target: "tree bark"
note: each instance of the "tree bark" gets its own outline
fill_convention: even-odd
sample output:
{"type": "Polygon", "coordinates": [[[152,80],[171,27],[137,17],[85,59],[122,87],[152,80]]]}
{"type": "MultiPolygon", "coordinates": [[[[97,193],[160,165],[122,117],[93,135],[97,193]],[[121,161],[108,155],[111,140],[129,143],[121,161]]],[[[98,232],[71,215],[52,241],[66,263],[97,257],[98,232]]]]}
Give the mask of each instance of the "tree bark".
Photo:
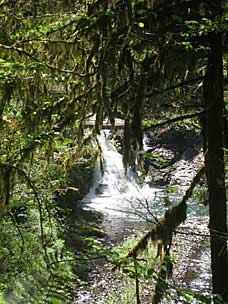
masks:
{"type": "Polygon", "coordinates": [[[226,198],[224,160],[224,101],[222,48],[222,34],[213,32],[209,34],[209,39],[211,50],[208,61],[205,85],[205,96],[208,108],[207,113],[208,127],[207,131],[208,141],[208,149],[206,157],[207,178],[209,198],[209,214],[210,218],[209,223],[210,234],[211,256],[212,281],[213,287],[213,293],[222,296],[224,301],[228,299],[228,282],[227,259],[227,221],[226,198]]]}

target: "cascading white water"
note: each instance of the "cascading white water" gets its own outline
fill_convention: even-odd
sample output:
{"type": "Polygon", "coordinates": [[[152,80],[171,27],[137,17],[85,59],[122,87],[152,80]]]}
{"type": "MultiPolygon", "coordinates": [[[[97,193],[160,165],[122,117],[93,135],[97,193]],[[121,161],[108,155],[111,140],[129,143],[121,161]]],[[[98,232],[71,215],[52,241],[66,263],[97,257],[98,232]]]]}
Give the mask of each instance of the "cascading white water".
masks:
{"type": "MultiPolygon", "coordinates": [[[[155,222],[159,217],[164,215],[164,213],[167,208],[165,199],[166,195],[164,189],[152,188],[146,184],[142,186],[138,183],[135,175],[131,171],[126,177],[122,161],[122,155],[117,150],[113,141],[107,139],[109,135],[109,131],[105,130],[98,138],[100,146],[102,150],[104,167],[104,174],[102,175],[100,171],[99,164],[96,165],[94,175],[94,181],[92,186],[88,195],[84,197],[83,201],[88,207],[97,210],[112,217],[121,217],[130,218],[135,220],[139,219],[151,222],[155,222]]],[[[198,203],[193,199],[188,201],[188,217],[193,218],[204,217],[208,215],[208,209],[198,203]]],[[[169,197],[173,204],[179,203],[182,198],[183,190],[178,193],[169,193],[169,197]]]]}
{"type": "Polygon", "coordinates": [[[143,187],[139,185],[134,177],[133,173],[129,172],[128,176],[125,175],[122,160],[122,155],[117,150],[112,142],[107,140],[104,132],[99,138],[99,142],[102,150],[104,162],[104,174],[101,175],[98,163],[95,169],[94,182],[88,195],[82,201],[87,204],[87,206],[108,215],[129,218],[136,220],[140,218],[145,218],[148,213],[148,210],[155,200],[156,194],[160,190],[151,188],[147,185],[143,186],[143,187]]]}

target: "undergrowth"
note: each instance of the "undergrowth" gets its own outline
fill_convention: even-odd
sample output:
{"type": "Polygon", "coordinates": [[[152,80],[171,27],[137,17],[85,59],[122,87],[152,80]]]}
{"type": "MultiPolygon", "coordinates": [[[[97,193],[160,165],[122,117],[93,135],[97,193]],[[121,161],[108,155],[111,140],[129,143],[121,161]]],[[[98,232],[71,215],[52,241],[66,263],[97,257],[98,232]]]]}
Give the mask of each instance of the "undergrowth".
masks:
{"type": "MultiPolygon", "coordinates": [[[[58,149],[58,155],[47,163],[40,155],[32,159],[32,164],[25,168],[27,180],[16,180],[11,195],[10,204],[0,218],[0,227],[1,231],[0,238],[1,245],[0,258],[0,303],[19,304],[26,303],[33,304],[53,303],[57,304],[72,303],[76,286],[81,283],[82,277],[81,273],[87,271],[88,267],[82,270],[83,251],[88,257],[92,247],[86,241],[86,236],[93,236],[92,228],[85,236],[80,229],[81,221],[76,217],[76,213],[70,208],[65,206],[63,197],[60,204],[58,199],[68,187],[69,183],[68,169],[73,165],[82,164],[91,165],[92,160],[88,157],[89,149],[87,149],[86,155],[70,155],[69,149],[63,147],[58,149]],[[80,241],[82,245],[74,244],[67,237],[70,230],[80,241]],[[70,227],[69,218],[75,223],[70,227]]],[[[81,170],[78,174],[78,179],[82,179],[81,170]]],[[[77,191],[77,184],[74,189],[77,191]]]]}

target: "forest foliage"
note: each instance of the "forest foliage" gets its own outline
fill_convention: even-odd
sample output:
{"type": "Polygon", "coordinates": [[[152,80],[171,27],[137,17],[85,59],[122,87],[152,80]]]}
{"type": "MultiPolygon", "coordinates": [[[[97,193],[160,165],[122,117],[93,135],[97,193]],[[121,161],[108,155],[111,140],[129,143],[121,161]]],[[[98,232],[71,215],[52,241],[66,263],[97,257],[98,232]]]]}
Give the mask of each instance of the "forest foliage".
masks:
{"type": "MultiPolygon", "coordinates": [[[[200,118],[202,123],[207,107],[203,99],[203,89],[209,56],[212,50],[210,37],[215,33],[221,35],[224,52],[223,60],[227,65],[227,28],[226,1],[218,1],[221,5],[208,1],[182,0],[178,1],[152,0],[107,1],[103,0],[85,1],[1,0],[0,5],[0,146],[0,188],[1,240],[2,250],[0,254],[1,284],[0,289],[9,303],[23,303],[25,296],[28,303],[60,303],[72,301],[71,287],[81,279],[75,273],[74,269],[82,261],[75,259],[75,251],[66,247],[63,235],[66,227],[64,221],[67,216],[67,209],[63,210],[58,204],[57,195],[64,195],[67,191],[80,192],[78,188],[82,183],[83,173],[79,170],[77,187],[67,185],[69,168],[74,165],[88,169],[86,179],[90,174],[91,166],[99,152],[91,148],[91,140],[101,131],[103,119],[108,118],[114,131],[114,117],[124,118],[123,160],[125,167],[134,165],[136,160],[143,169],[143,132],[175,122],[200,118]],[[87,120],[95,115],[96,119],[94,128],[89,130],[85,127],[87,120]],[[13,284],[14,277],[18,283],[13,284]]],[[[86,242],[82,237],[79,242],[86,242]]]]}

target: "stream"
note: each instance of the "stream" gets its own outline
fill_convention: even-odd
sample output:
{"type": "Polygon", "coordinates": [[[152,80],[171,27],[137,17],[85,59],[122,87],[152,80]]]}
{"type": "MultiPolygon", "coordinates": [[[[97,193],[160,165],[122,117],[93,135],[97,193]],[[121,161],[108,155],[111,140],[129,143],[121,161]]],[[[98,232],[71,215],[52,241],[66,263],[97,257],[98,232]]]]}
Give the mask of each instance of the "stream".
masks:
{"type": "MultiPolygon", "coordinates": [[[[101,172],[99,165],[95,166],[94,181],[89,193],[82,201],[86,209],[95,210],[102,213],[104,217],[102,226],[107,236],[106,242],[110,244],[117,244],[129,236],[137,236],[148,230],[149,227],[159,219],[170,206],[166,203],[167,199],[167,193],[161,188],[153,188],[146,185],[140,185],[137,181],[138,177],[132,172],[128,172],[127,178],[124,172],[122,161],[122,156],[115,147],[113,142],[108,139],[108,132],[100,136],[99,141],[103,154],[103,175],[101,172]]],[[[173,275],[172,283],[180,289],[185,288],[206,293],[210,291],[211,286],[209,246],[207,237],[204,236],[208,234],[207,226],[208,208],[197,203],[193,198],[188,204],[188,220],[184,224],[180,226],[177,233],[174,238],[173,253],[177,261],[173,275]],[[187,237],[185,233],[187,230],[187,237]]],[[[80,290],[77,295],[76,304],[94,304],[102,303],[106,304],[115,303],[121,303],[121,293],[118,299],[112,301],[106,300],[107,294],[111,293],[113,289],[116,289],[115,294],[118,294],[118,283],[114,283],[115,279],[115,275],[109,272],[111,266],[103,265],[90,274],[92,279],[90,286],[80,290]],[[105,267],[108,269],[101,273],[105,267]]],[[[174,205],[179,202],[185,189],[181,189],[178,193],[170,194],[169,199],[174,205]]],[[[151,303],[146,297],[143,303],[151,303]]],[[[163,301],[164,304],[172,303],[163,301]]],[[[183,303],[174,301],[173,303],[183,303]]]]}

